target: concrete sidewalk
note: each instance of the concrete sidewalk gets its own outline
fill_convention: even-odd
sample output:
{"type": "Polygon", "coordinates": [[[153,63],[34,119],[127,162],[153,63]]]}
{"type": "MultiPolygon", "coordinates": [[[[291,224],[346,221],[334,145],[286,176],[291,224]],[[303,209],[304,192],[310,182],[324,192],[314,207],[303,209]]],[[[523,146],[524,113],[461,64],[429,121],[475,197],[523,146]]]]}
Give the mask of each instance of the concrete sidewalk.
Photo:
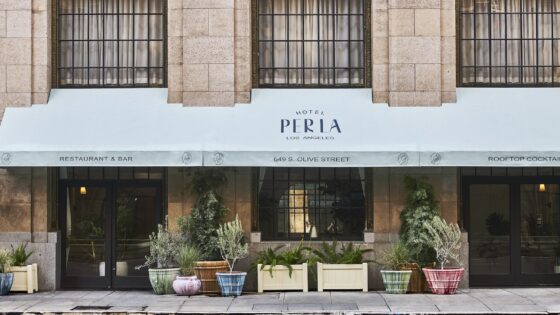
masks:
{"type": "Polygon", "coordinates": [[[382,292],[363,293],[359,292],[315,292],[303,293],[299,292],[248,294],[235,298],[196,296],[188,298],[170,295],[164,296],[155,295],[148,291],[61,291],[30,294],[15,294],[0,297],[0,313],[65,313],[69,312],[86,313],[225,313],[262,313],[271,314],[286,313],[309,314],[315,313],[326,314],[460,314],[560,314],[560,288],[537,288],[533,289],[469,289],[452,296],[441,296],[426,294],[393,295],[382,292]]]}

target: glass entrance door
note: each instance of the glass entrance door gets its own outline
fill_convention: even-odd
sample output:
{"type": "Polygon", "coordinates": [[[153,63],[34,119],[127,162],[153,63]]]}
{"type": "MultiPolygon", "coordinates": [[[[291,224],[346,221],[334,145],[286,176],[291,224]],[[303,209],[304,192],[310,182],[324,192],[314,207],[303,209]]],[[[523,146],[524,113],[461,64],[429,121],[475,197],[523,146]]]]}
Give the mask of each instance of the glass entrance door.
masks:
{"type": "Polygon", "coordinates": [[[62,181],[60,194],[61,202],[60,220],[63,239],[62,287],[68,288],[150,288],[146,269],[136,270],[135,266],[142,264],[145,256],[149,254],[149,234],[157,229],[157,224],[162,221],[162,211],[161,186],[159,182],[87,181],[62,181]]]}
{"type": "Polygon", "coordinates": [[[560,178],[550,177],[541,178],[513,177],[474,177],[463,180],[465,208],[465,221],[469,234],[469,261],[471,286],[495,286],[560,285],[560,178]]]}

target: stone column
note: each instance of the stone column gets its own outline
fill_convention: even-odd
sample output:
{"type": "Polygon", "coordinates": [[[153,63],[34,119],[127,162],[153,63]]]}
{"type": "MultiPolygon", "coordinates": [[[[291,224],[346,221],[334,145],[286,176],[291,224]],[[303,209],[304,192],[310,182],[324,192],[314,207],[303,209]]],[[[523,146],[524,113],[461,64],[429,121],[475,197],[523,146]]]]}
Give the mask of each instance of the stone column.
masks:
{"type": "Polygon", "coordinates": [[[374,102],[387,102],[392,106],[438,106],[445,102],[455,102],[455,88],[456,84],[455,73],[455,23],[454,0],[425,0],[421,1],[403,0],[372,0],[372,63],[374,102]]]}

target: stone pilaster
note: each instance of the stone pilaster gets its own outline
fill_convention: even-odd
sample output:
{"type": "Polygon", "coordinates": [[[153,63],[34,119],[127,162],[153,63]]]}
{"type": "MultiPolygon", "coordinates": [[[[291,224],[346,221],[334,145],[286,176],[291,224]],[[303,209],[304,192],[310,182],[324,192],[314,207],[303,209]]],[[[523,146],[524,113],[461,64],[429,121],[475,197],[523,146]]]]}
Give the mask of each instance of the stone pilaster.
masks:
{"type": "Polygon", "coordinates": [[[421,1],[403,0],[372,0],[372,62],[374,102],[387,102],[392,106],[438,106],[445,102],[455,102],[455,16],[453,0],[425,0],[421,1]]]}

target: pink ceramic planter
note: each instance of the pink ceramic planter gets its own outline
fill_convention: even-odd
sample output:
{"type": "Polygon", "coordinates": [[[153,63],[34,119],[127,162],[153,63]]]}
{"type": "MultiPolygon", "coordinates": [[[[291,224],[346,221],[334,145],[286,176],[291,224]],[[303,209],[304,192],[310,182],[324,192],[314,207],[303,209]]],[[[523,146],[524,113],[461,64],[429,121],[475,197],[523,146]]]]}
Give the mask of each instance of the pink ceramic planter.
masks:
{"type": "Polygon", "coordinates": [[[423,271],[426,277],[426,279],[431,290],[435,294],[455,294],[458,288],[464,273],[464,268],[443,269],[431,268],[422,268],[423,271]]]}
{"type": "Polygon", "coordinates": [[[197,294],[201,287],[201,281],[195,276],[177,276],[173,283],[173,289],[177,295],[185,296],[189,296],[197,294]]]}

